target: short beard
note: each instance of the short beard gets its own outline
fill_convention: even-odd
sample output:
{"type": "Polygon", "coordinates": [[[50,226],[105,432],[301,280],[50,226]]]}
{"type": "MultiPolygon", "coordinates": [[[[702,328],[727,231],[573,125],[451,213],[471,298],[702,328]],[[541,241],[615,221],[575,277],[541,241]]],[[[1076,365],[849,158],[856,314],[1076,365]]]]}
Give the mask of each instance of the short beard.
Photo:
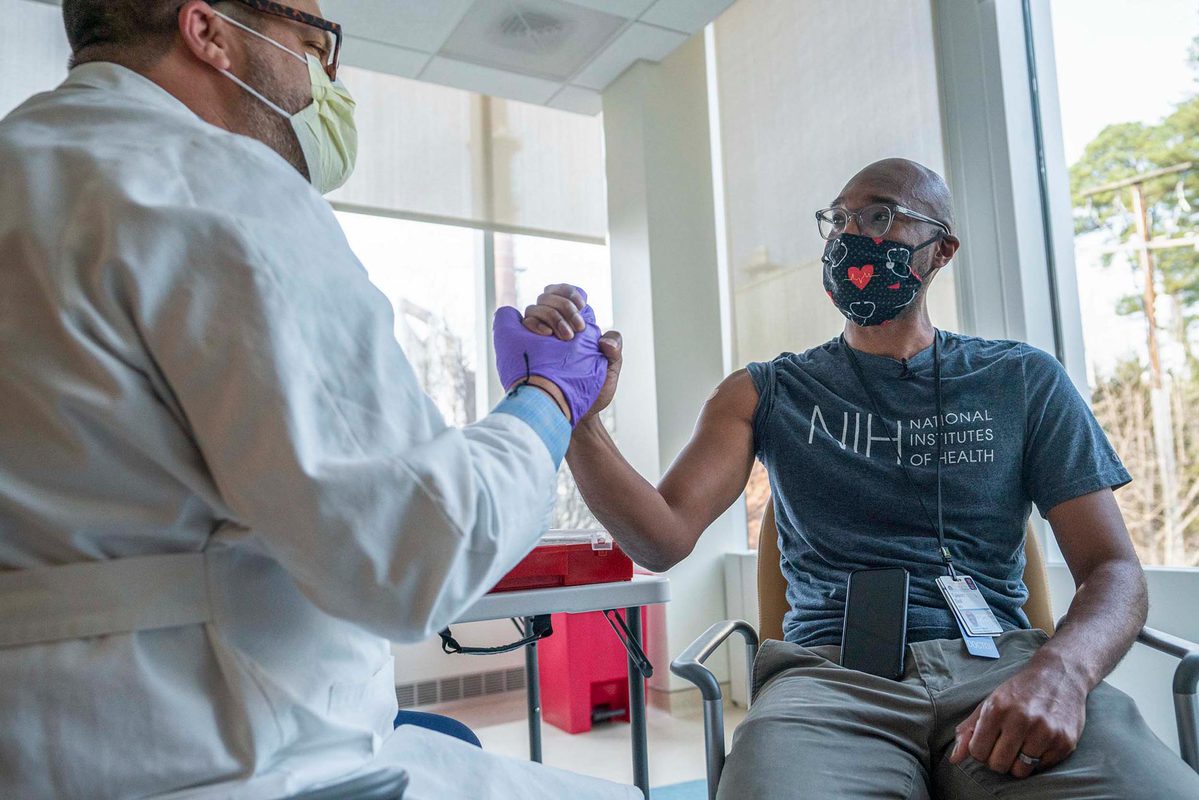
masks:
{"type": "MultiPolygon", "coordinates": [[[[262,142],[274,150],[296,169],[307,181],[311,180],[309,169],[297,136],[289,119],[284,118],[256,97],[245,91],[243,112],[244,130],[239,131],[262,142]]],[[[301,90],[290,91],[278,78],[278,64],[273,64],[252,48],[246,54],[245,75],[242,80],[283,109],[294,113],[311,103],[307,85],[301,90]]]]}

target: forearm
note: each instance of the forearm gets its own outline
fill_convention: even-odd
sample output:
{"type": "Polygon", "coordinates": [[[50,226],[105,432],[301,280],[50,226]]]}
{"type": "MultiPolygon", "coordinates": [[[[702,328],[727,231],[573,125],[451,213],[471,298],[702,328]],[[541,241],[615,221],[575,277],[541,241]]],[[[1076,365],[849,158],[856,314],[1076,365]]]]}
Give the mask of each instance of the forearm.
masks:
{"type": "Polygon", "coordinates": [[[598,418],[586,420],[574,431],[566,459],[580,492],[593,514],[637,563],[656,571],[667,569],[689,554],[702,531],[696,531],[673,509],[656,487],[647,481],[624,459],[598,418]]]}
{"type": "Polygon", "coordinates": [[[1096,565],[1078,587],[1068,612],[1058,626],[1055,634],[1030,661],[1030,668],[1052,669],[1080,682],[1085,691],[1089,692],[1111,672],[1131,647],[1147,616],[1147,592],[1142,568],[1134,559],[1114,559],[1096,565]]]}

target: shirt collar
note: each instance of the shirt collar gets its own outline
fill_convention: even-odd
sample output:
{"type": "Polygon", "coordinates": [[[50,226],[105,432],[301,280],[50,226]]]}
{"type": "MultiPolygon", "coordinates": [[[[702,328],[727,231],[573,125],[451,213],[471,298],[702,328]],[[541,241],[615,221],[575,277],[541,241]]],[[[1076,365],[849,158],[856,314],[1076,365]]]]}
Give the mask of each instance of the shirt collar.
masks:
{"type": "Polygon", "coordinates": [[[197,115],[185,104],[165,89],[150,79],[130,69],[111,62],[96,61],[82,64],[72,68],[63,84],[64,88],[83,87],[116,92],[136,101],[178,112],[183,112],[198,119],[197,115]]]}
{"type": "MultiPolygon", "coordinates": [[[[856,350],[852,352],[858,357],[858,361],[868,373],[897,377],[928,370],[931,375],[933,360],[933,347],[931,344],[906,360],[906,368],[902,361],[885,356],[876,355],[856,350]]],[[[941,330],[937,329],[934,335],[938,338],[941,351],[943,356],[945,344],[945,337],[941,330]]],[[[849,348],[843,337],[839,337],[839,341],[842,347],[849,348]]]]}

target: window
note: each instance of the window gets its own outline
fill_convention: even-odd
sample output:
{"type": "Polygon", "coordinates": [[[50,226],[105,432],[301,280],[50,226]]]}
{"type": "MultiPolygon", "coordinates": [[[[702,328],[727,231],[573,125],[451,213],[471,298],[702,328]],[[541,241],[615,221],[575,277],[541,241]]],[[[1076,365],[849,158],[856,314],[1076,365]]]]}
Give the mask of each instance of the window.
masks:
{"type": "MultiPolygon", "coordinates": [[[[496,306],[511,305],[521,309],[535,302],[546,285],[554,283],[569,283],[584,288],[596,313],[597,323],[603,331],[612,327],[612,302],[611,275],[608,249],[605,245],[496,233],[494,241],[496,306]]],[[[601,527],[589,510],[578,491],[568,467],[564,465],[559,474],[557,490],[558,496],[552,527],[566,529],[601,527]]],[[[615,437],[615,418],[611,406],[600,416],[609,432],[615,437]]]]}
{"type": "Polygon", "coordinates": [[[460,426],[476,420],[487,403],[486,382],[479,379],[482,341],[479,322],[486,312],[478,296],[479,279],[482,273],[480,232],[465,228],[338,211],[337,215],[352,249],[368,271],[371,281],[391,300],[395,314],[395,334],[416,373],[420,385],[431,396],[449,423],[460,426]]]}
{"type": "MultiPolygon", "coordinates": [[[[450,424],[462,426],[478,419],[500,399],[497,386],[489,391],[486,376],[493,368],[486,350],[491,308],[509,304],[524,310],[549,283],[569,282],[587,289],[602,330],[612,327],[611,280],[607,246],[530,236],[484,232],[468,228],[341,211],[336,214],[351,246],[374,284],[391,300],[396,317],[396,335],[421,384],[450,424]],[[484,296],[485,236],[493,239],[494,299],[484,296]]],[[[580,496],[568,468],[563,466],[558,479],[558,500],[552,526],[560,529],[599,527],[580,496]]],[[[609,432],[615,429],[611,408],[603,416],[609,432]]]]}
{"type": "Polygon", "coordinates": [[[1193,412],[1199,405],[1199,29],[1199,10],[1193,2],[1150,0],[1132,6],[1110,0],[1055,0],[1052,6],[1054,44],[1063,132],[1074,212],[1078,303],[1094,411],[1135,480],[1116,495],[1143,563],[1199,567],[1199,417],[1193,412]]]}
{"type": "Polygon", "coordinates": [[[611,278],[608,250],[605,245],[518,235],[495,234],[495,274],[497,306],[512,305],[521,309],[534,302],[548,284],[570,283],[585,289],[597,316],[597,323],[604,331],[612,326],[612,301],[611,278]]]}

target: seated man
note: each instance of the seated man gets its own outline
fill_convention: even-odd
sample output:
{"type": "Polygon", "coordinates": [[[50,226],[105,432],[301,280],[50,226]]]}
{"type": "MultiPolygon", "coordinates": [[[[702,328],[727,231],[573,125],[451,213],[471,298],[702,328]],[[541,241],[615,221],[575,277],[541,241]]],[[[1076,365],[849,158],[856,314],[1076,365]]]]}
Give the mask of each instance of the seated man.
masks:
{"type": "MultiPolygon", "coordinates": [[[[911,161],[888,158],[858,172],[819,218],[825,246],[824,289],[848,320],[842,336],[798,355],[789,353],[729,375],[705,404],[692,439],[655,489],[633,470],[592,414],[575,430],[567,461],[593,513],[641,564],[663,571],[688,556],[700,535],[741,494],[756,455],[769,472],[790,609],[784,621],[785,640],[764,642],[755,666],[755,703],[735,736],[720,786],[721,798],[841,797],[948,798],[1199,797],[1199,777],[1149,731],[1130,698],[1101,681],[1127,652],[1147,615],[1147,586],[1112,492],[1131,479],[1066,373],[1052,357],[1024,343],[975,338],[933,329],[925,304],[928,287],[957,251],[950,195],[942,177],[911,161]],[[906,669],[897,681],[838,666],[847,579],[854,569],[903,566],[910,574],[906,669]],[[1054,638],[1030,627],[1022,611],[1025,526],[1033,503],[1048,518],[1079,589],[1054,638]],[[950,558],[959,575],[971,575],[1005,632],[995,640],[999,658],[972,657],[935,581],[948,572],[950,558]]],[[[580,306],[569,287],[551,287],[525,315],[530,330],[549,335],[580,306]]],[[[619,370],[619,336],[606,335],[609,379],[596,410],[611,399],[619,370]]],[[[815,302],[818,288],[795,303],[815,302]]]]}

